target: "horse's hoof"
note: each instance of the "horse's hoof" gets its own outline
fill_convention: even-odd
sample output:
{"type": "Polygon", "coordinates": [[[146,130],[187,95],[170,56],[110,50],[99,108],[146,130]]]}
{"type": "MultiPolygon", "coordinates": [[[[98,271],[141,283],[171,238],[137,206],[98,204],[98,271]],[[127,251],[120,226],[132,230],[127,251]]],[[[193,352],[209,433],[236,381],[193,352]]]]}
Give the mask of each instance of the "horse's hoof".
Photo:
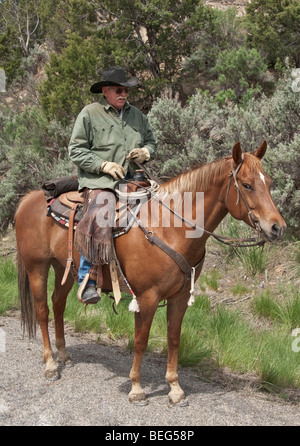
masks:
{"type": "Polygon", "coordinates": [[[57,362],[61,365],[68,366],[72,365],[72,361],[71,357],[68,353],[67,351],[63,351],[58,353],[57,362]]]}
{"type": "Polygon", "coordinates": [[[59,379],[59,376],[58,371],[56,371],[46,370],[44,373],[45,378],[49,381],[55,381],[59,379]]]}
{"type": "Polygon", "coordinates": [[[45,369],[44,373],[44,377],[48,380],[51,381],[55,381],[59,379],[59,373],[57,365],[54,366],[54,363],[53,365],[45,369]]]}
{"type": "Polygon", "coordinates": [[[140,406],[144,406],[148,404],[148,401],[145,394],[143,392],[141,393],[130,393],[129,396],[129,400],[133,405],[140,406]]]}
{"type": "Polygon", "coordinates": [[[185,399],[183,400],[177,404],[176,403],[176,407],[185,407],[189,406],[189,401],[185,399]]]}
{"type": "Polygon", "coordinates": [[[131,403],[135,406],[146,406],[150,403],[149,402],[146,398],[146,400],[138,401],[132,401],[131,403]]]}
{"type": "Polygon", "coordinates": [[[73,362],[72,362],[71,358],[63,359],[59,359],[58,357],[58,362],[59,366],[60,366],[68,368],[72,366],[73,366],[73,362]]]}
{"type": "Polygon", "coordinates": [[[168,398],[169,396],[169,401],[172,406],[185,407],[189,405],[189,404],[188,400],[185,399],[185,395],[183,391],[182,393],[169,393],[168,398]]]}
{"type": "Polygon", "coordinates": [[[184,399],[178,402],[173,402],[174,401],[169,398],[169,407],[188,407],[189,405],[189,401],[186,399],[184,399]]]}

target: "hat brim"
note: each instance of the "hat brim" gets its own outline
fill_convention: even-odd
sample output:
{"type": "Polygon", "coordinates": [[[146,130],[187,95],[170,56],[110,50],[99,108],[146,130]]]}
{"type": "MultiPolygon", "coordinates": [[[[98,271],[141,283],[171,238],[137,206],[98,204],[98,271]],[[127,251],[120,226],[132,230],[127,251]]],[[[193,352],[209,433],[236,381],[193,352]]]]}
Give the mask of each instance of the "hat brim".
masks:
{"type": "Polygon", "coordinates": [[[137,86],[139,82],[137,78],[135,77],[133,77],[129,79],[124,83],[119,83],[108,81],[101,81],[94,84],[90,87],[91,94],[92,93],[102,93],[102,88],[105,86],[115,86],[132,87],[137,86]]]}

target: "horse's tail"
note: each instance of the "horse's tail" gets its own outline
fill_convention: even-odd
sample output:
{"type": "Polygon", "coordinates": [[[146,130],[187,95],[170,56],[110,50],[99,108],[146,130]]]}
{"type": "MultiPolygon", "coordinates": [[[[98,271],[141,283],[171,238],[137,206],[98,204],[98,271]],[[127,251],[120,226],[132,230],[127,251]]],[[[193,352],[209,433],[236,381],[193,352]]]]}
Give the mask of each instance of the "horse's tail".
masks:
{"type": "Polygon", "coordinates": [[[29,278],[23,261],[18,252],[18,286],[19,296],[21,303],[21,319],[23,331],[23,335],[27,331],[30,338],[31,338],[36,336],[36,314],[33,296],[30,287],[29,278]]]}

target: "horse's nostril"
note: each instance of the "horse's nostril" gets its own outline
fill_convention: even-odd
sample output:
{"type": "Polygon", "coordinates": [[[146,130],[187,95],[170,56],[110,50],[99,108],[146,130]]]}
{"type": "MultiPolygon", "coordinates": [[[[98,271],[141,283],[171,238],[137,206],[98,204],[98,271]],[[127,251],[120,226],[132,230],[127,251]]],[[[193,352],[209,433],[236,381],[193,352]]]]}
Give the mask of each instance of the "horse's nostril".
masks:
{"type": "Polygon", "coordinates": [[[272,230],[272,234],[279,236],[281,232],[281,230],[280,226],[275,223],[274,225],[273,223],[272,230]]]}

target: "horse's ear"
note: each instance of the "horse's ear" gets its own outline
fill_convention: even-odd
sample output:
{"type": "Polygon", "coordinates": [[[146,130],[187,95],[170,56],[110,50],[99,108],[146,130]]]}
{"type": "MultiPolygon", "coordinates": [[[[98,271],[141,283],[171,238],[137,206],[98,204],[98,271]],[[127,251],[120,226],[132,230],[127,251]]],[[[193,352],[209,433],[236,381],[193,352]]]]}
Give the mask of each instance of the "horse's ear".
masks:
{"type": "Polygon", "coordinates": [[[261,145],[253,154],[255,156],[261,160],[264,156],[266,152],[267,148],[267,144],[265,140],[261,145]]]}
{"type": "Polygon", "coordinates": [[[240,144],[240,142],[237,142],[233,147],[232,153],[232,157],[234,161],[235,164],[238,165],[241,163],[242,159],[242,150],[240,144]]]}

